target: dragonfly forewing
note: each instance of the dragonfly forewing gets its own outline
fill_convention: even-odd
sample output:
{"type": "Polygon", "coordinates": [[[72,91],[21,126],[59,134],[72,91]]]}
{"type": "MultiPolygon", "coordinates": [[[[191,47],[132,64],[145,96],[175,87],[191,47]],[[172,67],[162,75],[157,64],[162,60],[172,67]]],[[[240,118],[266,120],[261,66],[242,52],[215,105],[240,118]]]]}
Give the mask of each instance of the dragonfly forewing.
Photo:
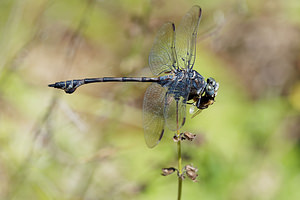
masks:
{"type": "Polygon", "coordinates": [[[177,62],[176,60],[177,60],[175,49],[174,39],[175,35],[175,26],[173,23],[169,22],[169,23],[164,24],[160,29],[157,34],[152,48],[149,57],[149,65],[151,70],[154,75],[158,75],[164,72],[174,71],[175,69],[174,67],[177,62]]]}
{"type": "Polygon", "coordinates": [[[165,122],[163,111],[164,113],[164,102],[166,93],[166,89],[160,85],[156,83],[152,83],[147,89],[145,95],[144,94],[143,109],[143,119],[144,135],[146,143],[149,148],[152,148],[158,144],[162,137],[164,132],[164,128],[165,122]]]}
{"type": "Polygon", "coordinates": [[[201,17],[201,8],[198,6],[193,6],[189,11],[183,18],[181,22],[176,30],[176,51],[178,59],[179,66],[183,69],[190,68],[192,68],[194,64],[196,55],[196,46],[197,32],[201,17]]]}

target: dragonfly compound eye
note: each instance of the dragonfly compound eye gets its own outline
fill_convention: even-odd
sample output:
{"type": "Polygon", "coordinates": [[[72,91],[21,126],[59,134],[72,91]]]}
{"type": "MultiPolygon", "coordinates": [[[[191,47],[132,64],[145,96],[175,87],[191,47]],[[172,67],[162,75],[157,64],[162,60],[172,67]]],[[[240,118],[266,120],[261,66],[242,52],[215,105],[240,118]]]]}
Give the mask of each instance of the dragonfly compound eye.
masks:
{"type": "Polygon", "coordinates": [[[219,84],[215,81],[215,79],[210,77],[210,78],[207,79],[207,84],[205,88],[205,91],[208,96],[215,97],[219,88],[219,84]]]}
{"type": "Polygon", "coordinates": [[[215,96],[216,95],[219,88],[219,83],[216,83],[214,87],[215,92],[215,96]]]}
{"type": "Polygon", "coordinates": [[[207,95],[212,96],[214,95],[215,91],[213,86],[209,84],[206,86],[206,91],[205,91],[207,95]]]}
{"type": "Polygon", "coordinates": [[[212,78],[211,77],[207,79],[207,83],[210,85],[214,86],[216,83],[216,81],[212,78]]]}

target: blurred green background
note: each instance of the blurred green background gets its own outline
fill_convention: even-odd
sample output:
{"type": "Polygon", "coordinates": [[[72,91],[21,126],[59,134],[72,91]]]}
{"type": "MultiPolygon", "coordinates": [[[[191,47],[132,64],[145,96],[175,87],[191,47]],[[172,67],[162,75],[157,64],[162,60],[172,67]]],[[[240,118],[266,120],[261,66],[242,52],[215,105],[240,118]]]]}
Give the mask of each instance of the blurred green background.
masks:
{"type": "Polygon", "coordinates": [[[176,25],[193,4],[203,7],[203,15],[198,33],[196,69],[205,77],[214,77],[221,85],[215,104],[192,120],[189,115],[183,130],[198,134],[196,141],[183,143],[184,164],[191,163],[199,169],[198,183],[185,179],[183,185],[183,199],[273,199],[300,200],[300,4],[300,0],[250,1],[242,0],[212,1],[108,0],[0,0],[0,199],[177,199],[177,179],[175,175],[164,177],[160,175],[162,167],[176,166],[176,146],[171,139],[173,133],[168,131],[158,146],[149,150],[144,141],[141,114],[143,95],[149,84],[119,83],[107,83],[90,85],[79,88],[73,95],[67,95],[62,91],[46,87],[49,83],[76,78],[110,76],[151,76],[148,66],[148,56],[156,33],[163,22],[174,21],[176,25]]]}

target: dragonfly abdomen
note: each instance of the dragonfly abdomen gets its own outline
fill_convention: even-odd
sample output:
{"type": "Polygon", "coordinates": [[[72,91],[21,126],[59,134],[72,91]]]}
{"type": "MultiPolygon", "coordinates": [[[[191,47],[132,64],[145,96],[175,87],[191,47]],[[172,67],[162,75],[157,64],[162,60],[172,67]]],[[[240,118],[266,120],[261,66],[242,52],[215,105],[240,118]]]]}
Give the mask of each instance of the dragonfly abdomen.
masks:
{"type": "Polygon", "coordinates": [[[48,86],[64,90],[66,93],[70,94],[74,92],[78,87],[85,84],[103,82],[159,82],[160,78],[161,77],[103,77],[101,78],[90,78],[74,80],[69,80],[65,81],[57,82],[53,84],[49,84],[48,86]]]}
{"type": "Polygon", "coordinates": [[[159,80],[159,78],[155,77],[105,77],[101,78],[94,78],[88,79],[90,78],[84,79],[84,84],[92,83],[97,82],[158,82],[159,80]]]}

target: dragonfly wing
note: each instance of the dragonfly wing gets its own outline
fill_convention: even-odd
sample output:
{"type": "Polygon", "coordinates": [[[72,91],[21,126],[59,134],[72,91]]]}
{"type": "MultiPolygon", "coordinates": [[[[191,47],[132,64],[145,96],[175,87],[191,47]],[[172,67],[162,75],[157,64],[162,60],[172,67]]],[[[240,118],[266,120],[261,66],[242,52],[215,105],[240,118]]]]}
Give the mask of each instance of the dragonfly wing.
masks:
{"type": "Polygon", "coordinates": [[[194,112],[191,118],[193,118],[200,114],[202,111],[202,109],[198,109],[198,110],[194,112]]]}
{"type": "Polygon", "coordinates": [[[183,69],[189,68],[193,68],[194,62],[195,62],[196,52],[196,44],[198,27],[200,22],[202,12],[200,7],[198,6],[193,6],[189,11],[183,18],[177,30],[176,31],[176,51],[178,58],[178,62],[179,66],[183,69]]]}
{"type": "Polygon", "coordinates": [[[177,58],[176,56],[174,40],[175,36],[175,27],[173,23],[169,22],[168,22],[161,27],[157,34],[152,48],[149,57],[149,65],[151,70],[154,75],[158,75],[164,72],[172,71],[176,68],[174,68],[177,58]]]}
{"type": "Polygon", "coordinates": [[[182,97],[181,97],[178,99],[175,98],[174,94],[170,93],[166,95],[165,100],[167,102],[165,108],[164,113],[166,125],[170,130],[175,131],[179,129],[184,125],[186,117],[186,103],[183,102],[186,100],[182,97]]]}
{"type": "Polygon", "coordinates": [[[143,119],[144,135],[146,143],[149,148],[152,148],[158,144],[162,137],[164,132],[164,123],[165,125],[163,110],[164,112],[164,103],[166,91],[166,89],[160,85],[156,83],[152,83],[148,88],[146,91],[144,98],[143,107],[143,119]]]}

